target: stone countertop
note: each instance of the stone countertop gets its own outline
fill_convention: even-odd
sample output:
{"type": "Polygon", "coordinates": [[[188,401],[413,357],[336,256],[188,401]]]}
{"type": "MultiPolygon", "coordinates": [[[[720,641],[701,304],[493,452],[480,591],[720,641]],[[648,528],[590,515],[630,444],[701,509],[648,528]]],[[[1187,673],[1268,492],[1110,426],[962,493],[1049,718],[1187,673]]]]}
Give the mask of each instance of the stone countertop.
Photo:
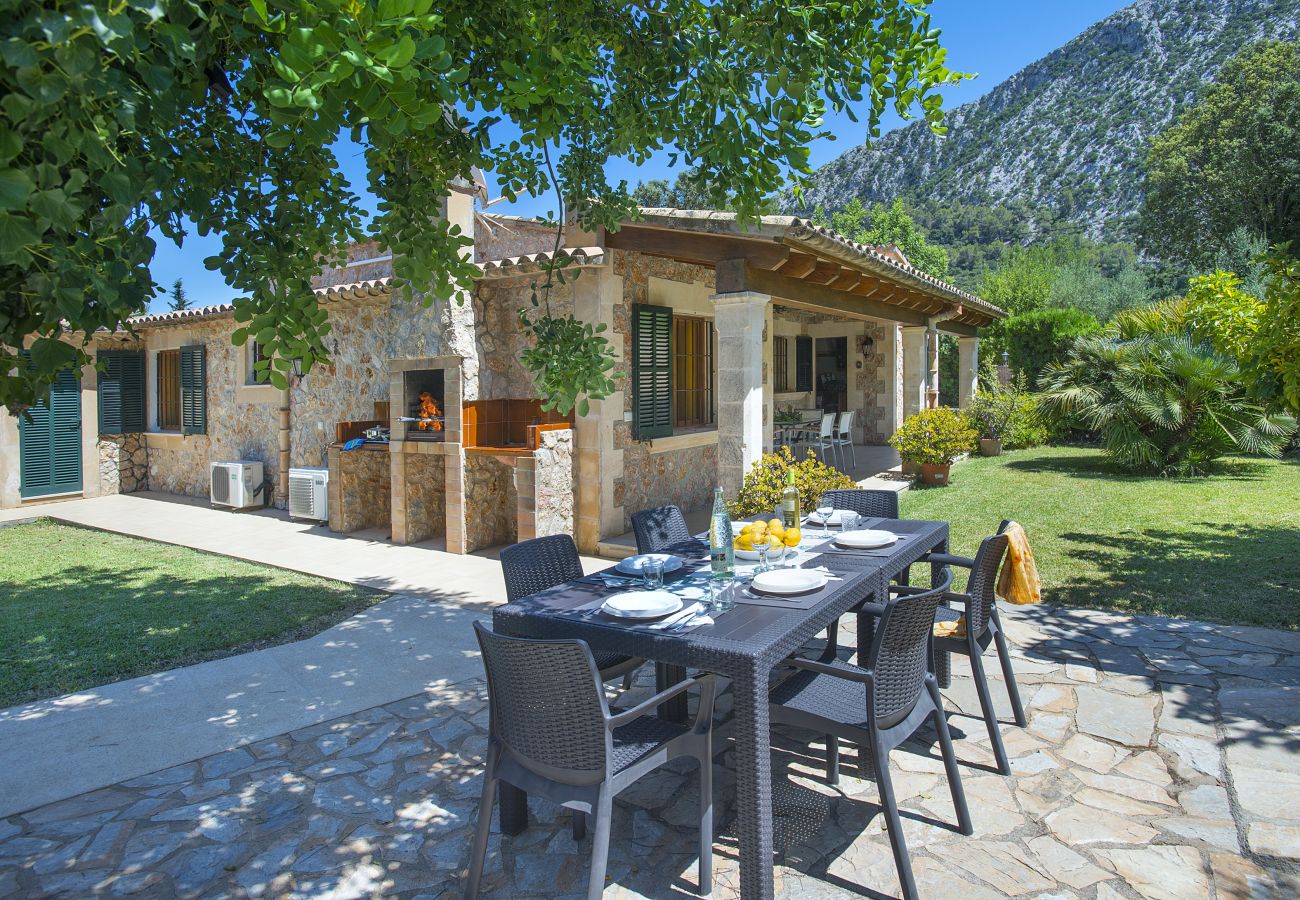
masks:
{"type": "MultiPolygon", "coordinates": [[[[362,445],[356,450],[365,450],[373,452],[389,452],[390,446],[389,442],[372,442],[368,441],[362,445]]],[[[354,451],[343,451],[343,444],[337,443],[329,444],[329,449],[333,450],[336,449],[345,452],[356,452],[354,451]]]]}

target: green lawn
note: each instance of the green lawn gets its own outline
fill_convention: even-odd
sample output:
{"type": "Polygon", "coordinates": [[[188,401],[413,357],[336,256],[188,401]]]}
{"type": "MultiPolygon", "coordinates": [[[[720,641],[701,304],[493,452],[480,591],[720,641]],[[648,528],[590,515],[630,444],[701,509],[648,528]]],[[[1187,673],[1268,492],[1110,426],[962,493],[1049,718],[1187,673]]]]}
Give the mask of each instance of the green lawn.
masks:
{"type": "Polygon", "coordinates": [[[910,490],[901,499],[904,517],[950,520],[953,552],[972,556],[981,538],[994,532],[1001,518],[1012,518],[1025,525],[1044,585],[1044,600],[1053,605],[1099,607],[1130,613],[1151,613],[1227,623],[1300,628],[1300,460],[1227,459],[1217,475],[1194,479],[1145,478],[1120,474],[1107,464],[1098,450],[1075,447],[1055,447],[1013,452],[997,458],[975,458],[954,466],[950,487],[910,490]]]}
{"type": "Polygon", "coordinates": [[[152,542],[42,521],[0,529],[0,707],[60,694],[308,636],[383,598],[382,594],[340,583],[152,542]]]}

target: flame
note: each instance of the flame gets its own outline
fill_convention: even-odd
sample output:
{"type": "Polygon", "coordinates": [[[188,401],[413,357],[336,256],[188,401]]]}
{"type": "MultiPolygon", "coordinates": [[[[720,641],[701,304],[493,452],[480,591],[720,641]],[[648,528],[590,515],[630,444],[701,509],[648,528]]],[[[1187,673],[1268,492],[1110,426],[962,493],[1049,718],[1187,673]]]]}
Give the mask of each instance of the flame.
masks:
{"type": "Polygon", "coordinates": [[[429,392],[420,392],[419,397],[420,402],[418,415],[420,419],[433,421],[421,421],[417,423],[418,429],[422,431],[426,430],[443,431],[443,423],[439,420],[441,416],[441,409],[429,392]]]}

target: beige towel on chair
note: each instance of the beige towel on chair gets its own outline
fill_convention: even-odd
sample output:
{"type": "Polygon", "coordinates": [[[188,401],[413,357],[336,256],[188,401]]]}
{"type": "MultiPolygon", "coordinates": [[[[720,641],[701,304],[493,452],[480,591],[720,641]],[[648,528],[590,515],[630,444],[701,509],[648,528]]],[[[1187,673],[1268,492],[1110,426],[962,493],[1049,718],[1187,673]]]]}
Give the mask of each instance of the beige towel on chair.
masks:
{"type": "Polygon", "coordinates": [[[1041,583],[1025,531],[1018,523],[1012,522],[1004,532],[1008,539],[1008,556],[999,576],[996,593],[1008,602],[1019,605],[1033,604],[1041,601],[1041,583]]]}

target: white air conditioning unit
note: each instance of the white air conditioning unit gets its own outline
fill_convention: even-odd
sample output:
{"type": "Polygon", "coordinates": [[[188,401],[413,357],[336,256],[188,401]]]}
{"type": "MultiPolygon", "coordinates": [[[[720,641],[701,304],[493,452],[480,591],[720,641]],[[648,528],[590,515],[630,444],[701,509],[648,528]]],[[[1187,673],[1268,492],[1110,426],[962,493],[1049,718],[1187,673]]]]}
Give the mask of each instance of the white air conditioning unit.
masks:
{"type": "Polygon", "coordinates": [[[241,460],[216,462],[210,463],[211,502],[215,505],[238,509],[264,505],[261,491],[263,484],[263,464],[258,461],[241,460]]]}
{"type": "Polygon", "coordinates": [[[326,467],[302,467],[289,469],[289,514],[291,518],[306,518],[325,522],[328,518],[328,487],[329,473],[326,467]]]}

